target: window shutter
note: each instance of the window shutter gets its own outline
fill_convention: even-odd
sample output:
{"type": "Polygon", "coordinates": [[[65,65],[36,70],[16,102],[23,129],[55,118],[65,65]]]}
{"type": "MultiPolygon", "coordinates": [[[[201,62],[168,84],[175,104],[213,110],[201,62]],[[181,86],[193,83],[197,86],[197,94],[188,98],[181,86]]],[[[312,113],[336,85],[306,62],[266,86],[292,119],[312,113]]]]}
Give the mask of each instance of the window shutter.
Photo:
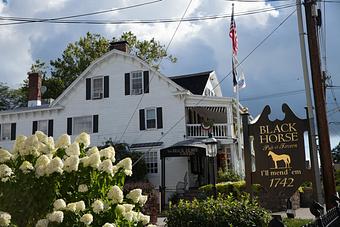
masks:
{"type": "Polygon", "coordinates": [[[36,133],[35,132],[37,131],[37,124],[38,122],[37,121],[33,121],[32,128],[32,135],[36,133]]]}
{"type": "Polygon", "coordinates": [[[130,95],[130,73],[125,73],[125,95],[130,95]]]}
{"type": "Polygon", "coordinates": [[[157,126],[158,130],[159,128],[163,128],[163,124],[162,113],[162,107],[158,107],[157,110],[157,126]]]}
{"type": "Polygon", "coordinates": [[[145,113],[144,109],[140,109],[139,112],[140,129],[141,130],[145,130],[145,113]]]}
{"type": "Polygon", "coordinates": [[[149,93],[149,71],[144,71],[143,74],[144,89],[144,93],[149,93]]]}
{"type": "Polygon", "coordinates": [[[104,98],[108,98],[109,96],[109,76],[104,76],[104,98]]]}
{"type": "Polygon", "coordinates": [[[67,118],[67,133],[68,135],[72,135],[72,118],[67,118]]]}
{"type": "Polygon", "coordinates": [[[15,140],[16,138],[16,123],[12,123],[11,126],[11,140],[15,140]]]}
{"type": "Polygon", "coordinates": [[[86,100],[90,100],[91,98],[91,78],[87,78],[86,81],[86,100]]]}
{"type": "Polygon", "coordinates": [[[93,115],[93,133],[98,133],[98,115],[93,115]]]}
{"type": "Polygon", "coordinates": [[[54,124],[53,126],[53,120],[48,120],[48,136],[52,136],[53,138],[53,128],[54,124]]]}

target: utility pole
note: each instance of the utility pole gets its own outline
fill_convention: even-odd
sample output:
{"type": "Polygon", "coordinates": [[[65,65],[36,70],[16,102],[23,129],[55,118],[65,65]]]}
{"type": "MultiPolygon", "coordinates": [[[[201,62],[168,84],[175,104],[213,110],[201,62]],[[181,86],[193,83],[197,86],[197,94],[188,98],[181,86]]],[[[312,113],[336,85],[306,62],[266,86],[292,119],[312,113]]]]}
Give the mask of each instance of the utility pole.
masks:
{"type": "Polygon", "coordinates": [[[305,89],[306,94],[307,108],[307,112],[309,124],[309,144],[310,156],[313,180],[312,179],[313,187],[313,196],[316,201],[323,204],[321,188],[321,184],[319,166],[318,158],[317,153],[317,149],[315,129],[314,115],[312,101],[310,82],[307,62],[305,42],[305,35],[303,27],[302,11],[301,6],[301,0],[296,0],[297,13],[297,17],[299,33],[300,46],[302,67],[303,69],[305,89]]]}
{"type": "Polygon", "coordinates": [[[316,115],[319,139],[320,152],[320,156],[323,180],[324,189],[325,195],[325,201],[327,210],[328,210],[335,206],[333,202],[333,197],[336,193],[333,166],[331,154],[331,150],[329,136],[329,132],[326,109],[325,102],[325,98],[323,86],[320,57],[319,50],[317,30],[316,11],[316,0],[305,0],[305,9],[306,19],[308,38],[309,49],[310,63],[312,78],[313,87],[314,99],[316,110],[316,115]]]}

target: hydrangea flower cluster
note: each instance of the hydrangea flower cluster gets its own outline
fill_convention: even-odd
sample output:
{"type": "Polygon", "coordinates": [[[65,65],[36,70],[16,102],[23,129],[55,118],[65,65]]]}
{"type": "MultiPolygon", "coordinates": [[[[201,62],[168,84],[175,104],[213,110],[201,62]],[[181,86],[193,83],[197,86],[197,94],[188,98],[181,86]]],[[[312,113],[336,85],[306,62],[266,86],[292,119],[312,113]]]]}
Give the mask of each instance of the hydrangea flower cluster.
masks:
{"type": "MultiPolygon", "coordinates": [[[[5,186],[9,183],[32,182],[33,186],[28,188],[36,191],[35,187],[51,187],[50,193],[46,199],[53,203],[53,209],[49,210],[48,204],[41,210],[46,212],[38,214],[40,219],[36,223],[35,227],[46,227],[50,224],[64,226],[72,226],[76,224],[108,227],[117,226],[149,226],[150,217],[141,213],[140,210],[147,200],[147,196],[143,195],[141,189],[131,190],[125,197],[122,190],[126,176],[132,176],[132,162],[130,158],[125,158],[114,165],[115,160],[115,151],[113,147],[107,147],[101,150],[96,147],[90,147],[90,136],[82,132],[72,143],[70,136],[64,134],[55,141],[38,130],[33,136],[18,136],[11,152],[0,148],[0,183],[5,186]]],[[[11,214],[4,212],[0,212],[0,226],[9,226],[11,222],[11,214]]],[[[26,217],[36,220],[36,217],[26,217]]]]}

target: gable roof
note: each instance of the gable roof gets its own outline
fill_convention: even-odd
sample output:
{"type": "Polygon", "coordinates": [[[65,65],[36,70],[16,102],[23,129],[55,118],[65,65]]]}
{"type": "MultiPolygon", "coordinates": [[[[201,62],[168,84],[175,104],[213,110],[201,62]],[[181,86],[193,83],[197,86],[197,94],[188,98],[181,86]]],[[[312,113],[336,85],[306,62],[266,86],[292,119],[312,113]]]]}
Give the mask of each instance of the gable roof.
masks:
{"type": "Polygon", "coordinates": [[[92,62],[67,88],[63,91],[61,95],[60,95],[51,103],[50,107],[52,107],[58,105],[61,100],[66,96],[67,96],[72,89],[82,80],[92,71],[94,67],[109,58],[115,55],[123,57],[127,57],[137,62],[142,65],[147,69],[151,71],[161,79],[165,80],[167,83],[177,89],[177,91],[183,91],[184,88],[180,86],[176,83],[153,68],[145,62],[139,58],[130,54],[114,49],[108,52],[102,56],[92,62]]]}
{"type": "Polygon", "coordinates": [[[202,95],[204,91],[204,89],[207,83],[208,79],[210,75],[213,71],[208,71],[204,72],[197,73],[191,74],[189,74],[177,76],[169,77],[170,79],[182,87],[188,90],[192,93],[196,95],[202,95]]]}

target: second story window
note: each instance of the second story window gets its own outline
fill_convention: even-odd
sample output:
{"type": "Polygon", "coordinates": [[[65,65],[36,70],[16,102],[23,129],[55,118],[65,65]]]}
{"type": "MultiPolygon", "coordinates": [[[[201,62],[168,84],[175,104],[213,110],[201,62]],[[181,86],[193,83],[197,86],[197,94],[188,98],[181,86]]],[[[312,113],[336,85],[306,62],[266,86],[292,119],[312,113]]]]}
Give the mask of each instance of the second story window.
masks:
{"type": "Polygon", "coordinates": [[[156,109],[154,108],[149,108],[151,109],[146,109],[146,127],[147,129],[156,128],[156,109]]]}
{"type": "Polygon", "coordinates": [[[97,78],[93,78],[92,81],[93,86],[92,87],[92,99],[99,99],[103,98],[103,89],[104,91],[103,85],[104,85],[103,81],[103,77],[99,77],[97,78]]]}

